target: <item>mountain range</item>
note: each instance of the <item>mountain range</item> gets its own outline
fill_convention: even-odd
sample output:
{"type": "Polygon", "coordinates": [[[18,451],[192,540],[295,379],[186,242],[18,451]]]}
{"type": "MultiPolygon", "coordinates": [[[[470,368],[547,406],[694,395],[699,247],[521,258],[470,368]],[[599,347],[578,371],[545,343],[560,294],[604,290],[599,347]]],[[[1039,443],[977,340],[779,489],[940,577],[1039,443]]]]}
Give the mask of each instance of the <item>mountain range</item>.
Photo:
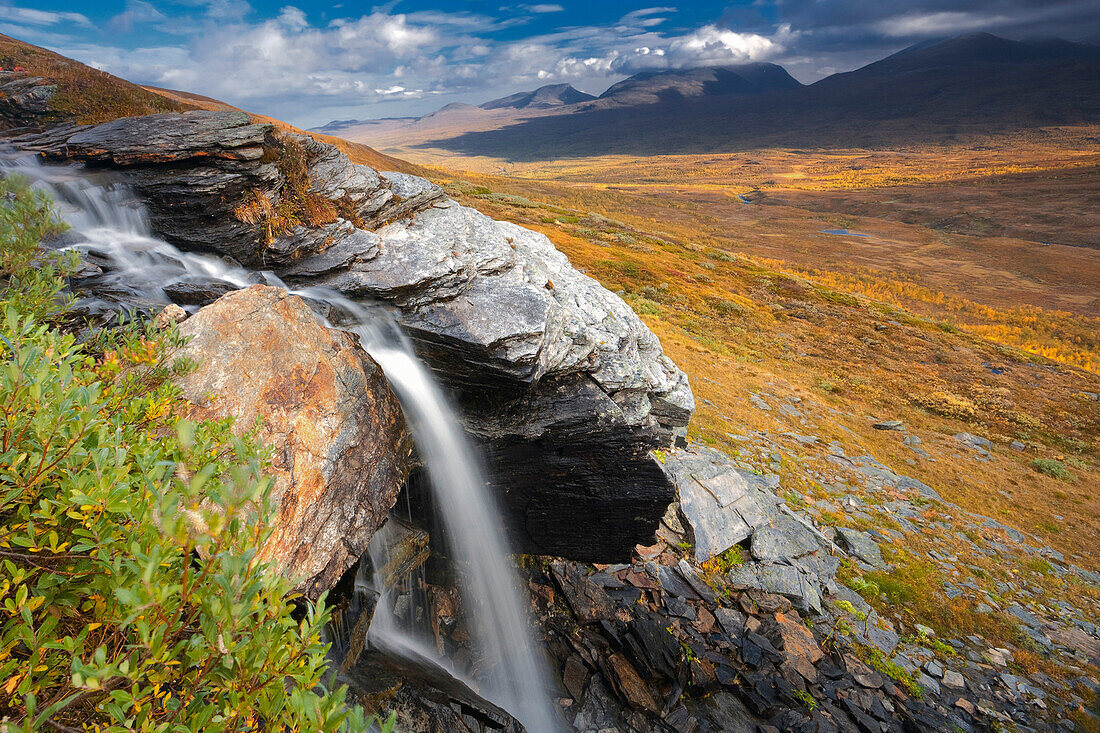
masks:
{"type": "Polygon", "coordinates": [[[491,100],[482,104],[451,103],[420,117],[402,117],[371,120],[335,120],[311,131],[333,134],[365,126],[420,125],[442,121],[448,124],[458,118],[489,119],[485,112],[510,113],[521,111],[525,116],[564,112],[572,112],[672,102],[689,98],[755,94],[802,87],[782,66],[769,63],[749,64],[640,72],[614,84],[597,97],[579,90],[569,84],[553,84],[491,100]]]}
{"type": "Polygon", "coordinates": [[[566,85],[555,85],[494,100],[479,106],[454,104],[420,118],[334,122],[316,130],[421,159],[427,150],[522,161],[608,154],[642,154],[728,151],[764,144],[790,147],[916,142],[1001,130],[1100,121],[1100,45],[1055,39],[1015,41],[980,33],[915,45],[853,71],[834,74],[809,85],[802,85],[780,66],[768,63],[642,72],[617,83],[595,98],[566,85]]]}

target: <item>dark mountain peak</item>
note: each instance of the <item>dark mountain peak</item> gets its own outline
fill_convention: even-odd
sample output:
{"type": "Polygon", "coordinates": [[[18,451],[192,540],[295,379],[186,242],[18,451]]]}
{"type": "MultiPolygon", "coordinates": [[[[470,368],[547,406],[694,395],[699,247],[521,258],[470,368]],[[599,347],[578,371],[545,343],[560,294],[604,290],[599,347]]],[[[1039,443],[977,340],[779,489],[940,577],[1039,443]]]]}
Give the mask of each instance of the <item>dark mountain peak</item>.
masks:
{"type": "Polygon", "coordinates": [[[698,67],[683,69],[655,70],[643,71],[613,85],[601,95],[600,100],[622,105],[647,104],[689,97],[716,96],[735,94],[752,94],[800,87],[800,83],[788,74],[783,67],[771,63],[757,62],[739,65],[698,67]]]}
{"type": "Polygon", "coordinates": [[[490,110],[508,108],[518,109],[531,108],[545,109],[579,103],[596,99],[595,97],[580,91],[568,84],[562,84],[546,85],[532,91],[521,92],[498,99],[492,100],[481,105],[481,109],[490,110]]]}
{"type": "Polygon", "coordinates": [[[1095,58],[1099,55],[1096,48],[1088,44],[1071,42],[1060,38],[1042,38],[1019,41],[1007,39],[983,32],[978,32],[916,44],[886,58],[862,68],[855,73],[893,73],[937,68],[985,65],[1010,64],[1095,58]]]}

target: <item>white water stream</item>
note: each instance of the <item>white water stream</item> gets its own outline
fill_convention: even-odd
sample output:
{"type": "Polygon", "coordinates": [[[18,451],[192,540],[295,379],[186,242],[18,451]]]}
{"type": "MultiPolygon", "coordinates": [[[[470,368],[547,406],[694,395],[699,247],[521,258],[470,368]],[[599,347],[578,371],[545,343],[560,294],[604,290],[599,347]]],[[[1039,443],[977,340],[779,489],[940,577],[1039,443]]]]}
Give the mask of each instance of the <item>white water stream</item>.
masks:
{"type": "MultiPolygon", "coordinates": [[[[342,326],[359,335],[362,345],[381,366],[400,401],[431,484],[433,506],[446,531],[465,609],[470,619],[473,645],[483,662],[477,676],[459,674],[482,695],[519,719],[530,733],[555,733],[559,728],[548,694],[548,685],[525,618],[523,598],[502,527],[502,521],[470,443],[439,386],[391,318],[373,313],[332,290],[313,288],[288,291],[327,304],[351,319],[342,326]]],[[[20,173],[53,197],[61,216],[71,228],[65,243],[69,247],[94,253],[110,263],[96,287],[117,297],[168,303],[162,286],[178,277],[215,277],[242,287],[258,282],[287,287],[273,275],[235,268],[213,257],[184,252],[154,236],[143,208],[125,187],[99,184],[83,170],[73,166],[43,166],[33,158],[11,158],[0,162],[3,173],[20,173]]],[[[413,662],[426,658],[446,669],[453,669],[411,624],[401,624],[393,608],[394,594],[383,588],[368,635],[371,646],[413,662]]],[[[373,587],[382,588],[376,577],[373,587]]]]}

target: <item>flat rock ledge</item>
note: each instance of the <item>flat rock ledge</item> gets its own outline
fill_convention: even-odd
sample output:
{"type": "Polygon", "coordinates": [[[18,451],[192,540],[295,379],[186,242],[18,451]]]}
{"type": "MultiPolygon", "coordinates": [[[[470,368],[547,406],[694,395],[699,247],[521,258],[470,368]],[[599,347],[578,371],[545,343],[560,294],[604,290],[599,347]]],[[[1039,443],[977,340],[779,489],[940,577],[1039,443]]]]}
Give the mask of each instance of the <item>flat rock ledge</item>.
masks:
{"type": "Polygon", "coordinates": [[[259,417],[262,421],[260,438],[273,449],[270,472],[275,478],[272,497],[277,512],[272,535],[260,549],[260,557],[274,562],[279,572],[296,580],[296,590],[312,598],[333,587],[342,574],[355,564],[394,504],[409,472],[409,447],[402,411],[379,366],[360,348],[354,335],[325,326],[303,301],[281,289],[258,285],[226,295],[181,323],[180,334],[191,339],[181,351],[199,366],[178,381],[191,405],[190,418],[199,419],[233,418],[236,432],[248,431],[259,417]]]}
{"type": "MultiPolygon", "coordinates": [[[[333,146],[302,136],[295,137],[306,155],[312,192],[355,210],[358,226],[344,219],[316,228],[301,226],[272,241],[234,215],[234,208],[258,191],[277,204],[286,181],[276,162],[284,138],[276,137],[271,125],[252,123],[246,114],[230,112],[192,112],[129,118],[93,127],[66,127],[13,139],[14,144],[54,160],[75,160],[108,171],[127,183],[147,206],[152,230],[184,250],[221,254],[252,268],[269,270],[294,288],[323,287],[359,302],[386,307],[412,337],[418,352],[456,397],[467,431],[483,444],[509,527],[521,551],[592,561],[626,560],[633,546],[651,537],[675,489],[650,452],[683,435],[695,405],[687,378],[663,352],[659,341],[625,302],[573,268],[545,236],[480,214],[447,198],[439,187],[418,177],[355,165],[333,146]]],[[[174,282],[164,296],[192,309],[224,293],[225,284],[174,282]]],[[[338,325],[343,314],[320,296],[309,301],[338,325]]],[[[80,286],[95,295],[94,279],[80,286]]]]}

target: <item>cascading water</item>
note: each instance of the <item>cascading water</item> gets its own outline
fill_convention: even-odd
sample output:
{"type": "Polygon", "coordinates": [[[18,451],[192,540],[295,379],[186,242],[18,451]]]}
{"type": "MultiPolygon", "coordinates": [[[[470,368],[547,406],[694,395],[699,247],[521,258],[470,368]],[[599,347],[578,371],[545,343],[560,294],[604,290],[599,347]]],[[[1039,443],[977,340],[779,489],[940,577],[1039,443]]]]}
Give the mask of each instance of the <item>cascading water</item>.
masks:
{"type": "MultiPolygon", "coordinates": [[[[435,506],[446,529],[466,611],[473,622],[473,645],[485,664],[478,677],[480,693],[516,717],[532,733],[552,733],[560,728],[548,697],[546,683],[524,614],[522,598],[497,509],[470,443],[429,370],[418,359],[394,321],[371,312],[334,291],[316,288],[289,291],[326,304],[349,319],[340,326],[358,334],[362,345],[381,366],[402,405],[431,484],[435,506]]],[[[65,246],[94,254],[110,263],[96,283],[96,290],[167,304],[163,286],[177,277],[216,277],[242,287],[257,282],[286,286],[269,273],[257,273],[230,266],[215,258],[181,251],[153,235],[143,209],[124,187],[99,186],[81,170],[71,166],[43,166],[33,158],[10,158],[0,163],[5,172],[17,172],[51,194],[70,229],[65,246]]],[[[383,591],[367,636],[373,648],[416,662],[426,660],[450,671],[450,665],[414,629],[400,624],[392,606],[393,596],[376,577],[371,583],[383,591]]],[[[384,558],[374,557],[376,571],[384,558]]],[[[375,545],[384,551],[385,538],[375,545]]]]}
{"type": "MultiPolygon", "coordinates": [[[[474,623],[474,647],[489,663],[481,692],[519,719],[531,733],[550,733],[558,729],[546,691],[547,687],[523,611],[520,592],[498,511],[471,445],[430,372],[415,355],[407,339],[392,320],[376,318],[359,305],[329,291],[309,288],[300,292],[308,297],[325,299],[333,306],[351,314],[356,324],[349,327],[384,371],[404,410],[432,487],[435,507],[443,523],[457,569],[466,609],[474,623]]],[[[410,629],[398,626],[388,606],[390,598],[383,592],[369,635],[372,645],[396,655],[435,656],[434,651],[410,629]]]]}

